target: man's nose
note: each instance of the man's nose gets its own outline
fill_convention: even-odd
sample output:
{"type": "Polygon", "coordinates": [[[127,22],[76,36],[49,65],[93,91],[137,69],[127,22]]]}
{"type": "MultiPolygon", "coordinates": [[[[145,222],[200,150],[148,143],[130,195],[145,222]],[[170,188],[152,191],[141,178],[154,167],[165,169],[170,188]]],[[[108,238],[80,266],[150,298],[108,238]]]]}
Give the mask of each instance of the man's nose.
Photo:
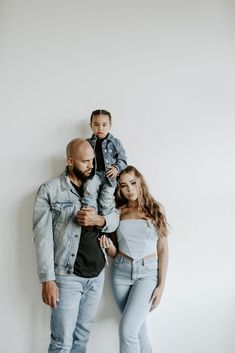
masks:
{"type": "Polygon", "coordinates": [[[88,166],[89,168],[93,168],[93,161],[91,161],[93,160],[89,161],[88,166]]]}

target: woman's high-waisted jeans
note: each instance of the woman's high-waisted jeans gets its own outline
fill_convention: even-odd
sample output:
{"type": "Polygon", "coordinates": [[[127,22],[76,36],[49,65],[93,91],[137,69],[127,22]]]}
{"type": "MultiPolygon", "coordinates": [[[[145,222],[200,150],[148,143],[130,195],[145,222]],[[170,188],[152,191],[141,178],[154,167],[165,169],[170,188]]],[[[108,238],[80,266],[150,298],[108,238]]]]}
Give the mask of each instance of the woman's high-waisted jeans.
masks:
{"type": "Polygon", "coordinates": [[[112,278],[111,278],[113,293],[122,315],[119,328],[120,349],[120,353],[153,353],[148,339],[145,320],[151,306],[150,299],[153,292],[157,285],[157,260],[155,257],[136,260],[129,259],[120,255],[117,255],[114,261],[112,271],[112,278]]]}

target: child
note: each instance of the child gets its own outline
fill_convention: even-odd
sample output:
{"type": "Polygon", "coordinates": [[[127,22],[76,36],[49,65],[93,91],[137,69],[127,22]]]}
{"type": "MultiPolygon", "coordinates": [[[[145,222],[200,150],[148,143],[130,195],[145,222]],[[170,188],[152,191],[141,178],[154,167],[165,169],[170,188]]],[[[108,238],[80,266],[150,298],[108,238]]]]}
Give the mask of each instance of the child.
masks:
{"type": "Polygon", "coordinates": [[[116,178],[119,173],[127,167],[127,160],[126,153],[120,141],[109,132],[112,126],[111,115],[107,110],[96,110],[91,113],[90,124],[93,134],[88,140],[95,152],[96,160],[96,168],[94,177],[88,180],[84,185],[84,195],[82,200],[84,206],[91,206],[97,209],[97,201],[98,199],[99,213],[106,216],[115,206],[114,197],[114,193],[117,183],[116,178]]]}

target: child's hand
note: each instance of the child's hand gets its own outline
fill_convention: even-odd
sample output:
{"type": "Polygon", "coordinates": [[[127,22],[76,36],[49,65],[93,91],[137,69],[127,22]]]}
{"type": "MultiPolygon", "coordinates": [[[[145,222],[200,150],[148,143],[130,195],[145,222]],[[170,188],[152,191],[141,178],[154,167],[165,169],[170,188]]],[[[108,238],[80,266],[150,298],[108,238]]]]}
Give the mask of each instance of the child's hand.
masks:
{"type": "Polygon", "coordinates": [[[107,177],[115,178],[118,174],[118,171],[116,167],[114,166],[110,166],[107,171],[106,174],[107,177]]]}

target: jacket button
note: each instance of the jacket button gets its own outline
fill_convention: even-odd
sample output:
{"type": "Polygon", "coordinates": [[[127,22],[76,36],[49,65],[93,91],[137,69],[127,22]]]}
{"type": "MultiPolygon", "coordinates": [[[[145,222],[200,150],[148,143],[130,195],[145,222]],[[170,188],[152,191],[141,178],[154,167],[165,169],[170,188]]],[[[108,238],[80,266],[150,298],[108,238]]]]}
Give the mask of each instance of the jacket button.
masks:
{"type": "Polygon", "coordinates": [[[76,255],[73,253],[70,255],[73,257],[76,255]]]}
{"type": "Polygon", "coordinates": [[[79,236],[76,234],[75,237],[76,238],[79,236]]]}

